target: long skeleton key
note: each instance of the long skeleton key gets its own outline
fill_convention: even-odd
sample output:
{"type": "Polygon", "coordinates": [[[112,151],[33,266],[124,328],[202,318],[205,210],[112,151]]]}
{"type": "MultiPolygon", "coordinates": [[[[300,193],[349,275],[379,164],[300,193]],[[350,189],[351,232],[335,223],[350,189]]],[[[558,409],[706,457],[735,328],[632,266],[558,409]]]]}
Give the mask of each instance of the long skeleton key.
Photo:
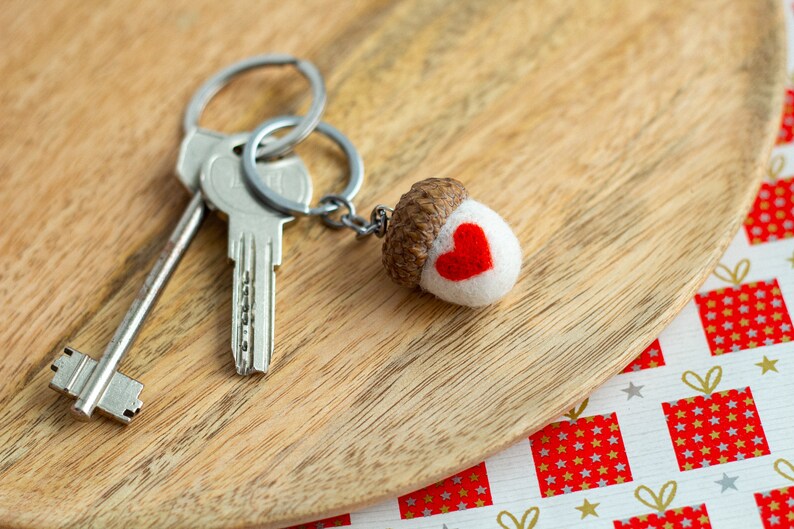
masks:
{"type": "Polygon", "coordinates": [[[131,306],[98,362],[70,347],[51,366],[55,374],[49,385],[52,389],[76,399],[71,411],[78,420],[88,421],[96,409],[108,416],[125,424],[130,422],[143,406],[138,398],[143,388],[143,384],[120,373],[117,369],[123,358],[131,347],[144,322],[205,218],[207,209],[199,189],[199,172],[202,162],[215,145],[223,140],[226,136],[196,128],[187,134],[181,146],[177,170],[178,177],[194,195],[131,306]]]}
{"type": "Polygon", "coordinates": [[[201,195],[196,193],[190,202],[132,304],[98,362],[71,348],[66,347],[65,354],[56,360],[51,367],[56,372],[50,383],[50,388],[77,399],[71,410],[76,419],[88,421],[96,409],[114,419],[126,424],[139,412],[142,404],[138,397],[144,385],[118,372],[118,366],[132,345],[144,322],[187,248],[197,232],[206,214],[206,209],[201,195]]]}
{"type": "MultiPolygon", "coordinates": [[[[226,216],[229,224],[228,257],[234,261],[231,346],[238,374],[247,375],[256,372],[267,373],[274,346],[275,287],[275,268],[281,264],[282,226],[293,219],[262,204],[251,192],[243,179],[240,159],[234,150],[245,143],[249,135],[237,135],[218,143],[202,167],[200,179],[202,191],[210,206],[226,216]]],[[[299,157],[292,155],[257,166],[261,178],[273,189],[289,199],[308,204],[311,198],[312,187],[310,176],[299,157]]]]}

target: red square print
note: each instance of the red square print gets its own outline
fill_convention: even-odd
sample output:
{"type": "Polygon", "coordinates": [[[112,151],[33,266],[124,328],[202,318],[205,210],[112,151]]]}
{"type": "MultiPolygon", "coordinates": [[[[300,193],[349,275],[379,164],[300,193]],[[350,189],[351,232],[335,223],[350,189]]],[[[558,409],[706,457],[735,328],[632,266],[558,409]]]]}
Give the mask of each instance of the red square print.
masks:
{"type": "Polygon", "coordinates": [[[776,279],[773,279],[719,289],[694,296],[712,356],[791,341],[794,334],[792,330],[792,323],[776,279]]]}
{"type": "Polygon", "coordinates": [[[636,372],[645,369],[664,366],[665,364],[658,338],[649,346],[630,364],[621,373],[627,373],[636,372]]]}
{"type": "Polygon", "coordinates": [[[350,526],[351,524],[350,513],[328,518],[309,523],[292,526],[286,529],[328,529],[338,527],[350,526]]]}
{"type": "Polygon", "coordinates": [[[684,471],[766,455],[770,453],[764,431],[749,387],[734,389],[662,403],[662,406],[680,470],[684,471]]]}
{"type": "Polygon", "coordinates": [[[552,423],[529,437],[540,489],[542,496],[547,497],[632,481],[632,477],[617,418],[615,413],[584,417],[552,423]]]}
{"type": "Polygon", "coordinates": [[[659,513],[654,513],[638,516],[623,520],[617,520],[613,522],[614,529],[711,529],[711,526],[705,503],[697,506],[689,506],[681,508],[667,510],[659,513]]]}
{"type": "Polygon", "coordinates": [[[784,98],[784,106],[783,113],[777,139],[777,145],[789,143],[794,139],[794,88],[787,88],[784,98]]]}
{"type": "Polygon", "coordinates": [[[759,493],[755,493],[754,496],[764,528],[767,529],[794,529],[794,486],[759,493]]]}
{"type": "Polygon", "coordinates": [[[751,244],[760,244],[794,237],[794,202],[792,198],[794,187],[794,178],[786,178],[771,182],[763,182],[750,212],[744,223],[744,227],[747,237],[751,244]]]}
{"type": "Polygon", "coordinates": [[[483,462],[432,485],[398,498],[401,519],[409,519],[486,506],[493,504],[485,463],[483,462]]]}

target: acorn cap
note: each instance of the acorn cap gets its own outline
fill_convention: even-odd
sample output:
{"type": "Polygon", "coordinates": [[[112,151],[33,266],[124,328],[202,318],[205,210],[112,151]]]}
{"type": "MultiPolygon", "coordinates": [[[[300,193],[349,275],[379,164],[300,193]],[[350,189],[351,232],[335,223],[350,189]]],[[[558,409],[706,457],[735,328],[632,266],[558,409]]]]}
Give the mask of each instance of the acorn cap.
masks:
{"type": "Polygon", "coordinates": [[[450,178],[430,178],[416,183],[401,197],[392,214],[382,248],[382,262],[392,280],[405,287],[414,288],[419,285],[423,268],[432,245],[442,227],[448,218],[462,202],[468,198],[468,193],[462,183],[450,178]]]}

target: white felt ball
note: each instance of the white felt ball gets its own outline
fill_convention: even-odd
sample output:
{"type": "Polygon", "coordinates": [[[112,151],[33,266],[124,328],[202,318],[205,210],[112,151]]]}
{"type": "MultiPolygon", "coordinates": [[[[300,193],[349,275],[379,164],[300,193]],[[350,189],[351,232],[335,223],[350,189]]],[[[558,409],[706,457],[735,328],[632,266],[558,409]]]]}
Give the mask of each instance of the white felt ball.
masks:
{"type": "Polygon", "coordinates": [[[520,271],[522,257],[519,243],[512,230],[500,216],[487,206],[468,198],[450,215],[434,241],[422,270],[420,287],[449,302],[472,307],[479,307],[493,303],[507,294],[513,287],[520,271]]]}

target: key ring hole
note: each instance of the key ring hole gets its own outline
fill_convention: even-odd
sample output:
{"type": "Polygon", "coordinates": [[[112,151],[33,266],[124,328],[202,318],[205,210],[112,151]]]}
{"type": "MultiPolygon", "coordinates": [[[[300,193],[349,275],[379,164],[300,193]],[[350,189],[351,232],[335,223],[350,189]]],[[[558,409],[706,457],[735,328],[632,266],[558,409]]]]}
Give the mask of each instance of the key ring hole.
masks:
{"type": "MultiPolygon", "coordinates": [[[[316,207],[312,207],[284,198],[263,182],[256,169],[257,154],[256,147],[275,132],[284,128],[294,127],[302,121],[300,116],[281,116],[262,123],[251,135],[245,145],[242,160],[244,177],[259,198],[271,207],[286,214],[293,216],[321,216],[329,214],[340,207],[330,201],[322,202],[316,207]]],[[[317,126],[316,130],[339,146],[347,159],[348,169],[348,182],[343,191],[334,195],[350,203],[360,189],[363,182],[364,170],[363,160],[358,151],[349,139],[336,128],[324,122],[320,122],[317,126]]]]}

